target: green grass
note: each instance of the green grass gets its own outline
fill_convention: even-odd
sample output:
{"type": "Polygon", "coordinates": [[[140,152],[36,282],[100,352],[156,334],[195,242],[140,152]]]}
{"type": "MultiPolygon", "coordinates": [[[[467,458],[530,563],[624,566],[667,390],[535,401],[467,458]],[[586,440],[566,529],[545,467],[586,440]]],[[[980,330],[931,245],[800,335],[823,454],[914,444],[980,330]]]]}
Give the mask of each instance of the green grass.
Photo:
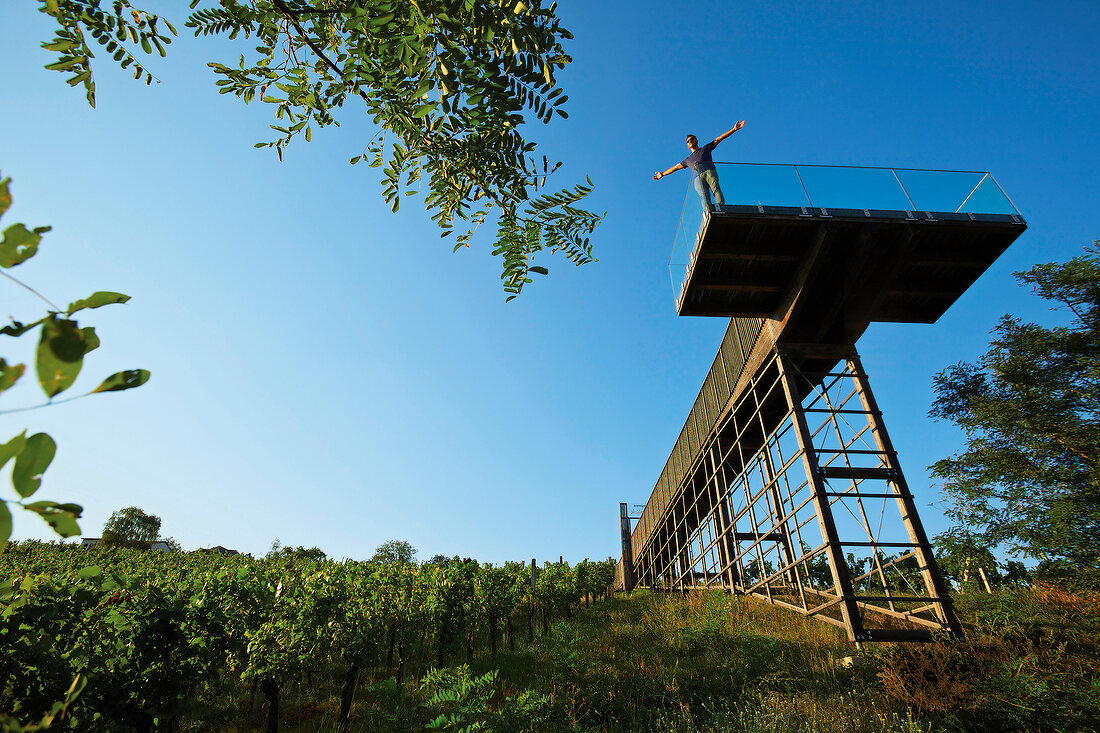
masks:
{"type": "MultiPolygon", "coordinates": [[[[531,645],[518,638],[515,653],[503,648],[494,659],[481,647],[470,669],[474,676],[498,669],[492,702],[471,714],[494,730],[695,732],[804,731],[907,733],[938,731],[1090,731],[1100,729],[1100,602],[1097,597],[1043,589],[991,595],[967,594],[956,599],[968,635],[965,642],[870,645],[860,666],[844,669],[837,660],[857,653],[839,630],[755,600],[705,592],[684,597],[637,592],[575,613],[572,621],[555,623],[531,645]],[[516,702],[526,692],[530,700],[516,702]]],[[[351,731],[423,731],[428,722],[450,707],[429,704],[418,682],[435,661],[427,651],[411,663],[408,682],[397,691],[390,670],[375,668],[362,675],[352,716],[351,731]]],[[[288,683],[281,698],[283,731],[336,731],[342,669],[314,670],[312,689],[304,678],[288,683]]],[[[245,731],[261,728],[264,714],[247,712],[248,690],[238,682],[225,681],[196,700],[182,727],[188,731],[245,731]]]]}

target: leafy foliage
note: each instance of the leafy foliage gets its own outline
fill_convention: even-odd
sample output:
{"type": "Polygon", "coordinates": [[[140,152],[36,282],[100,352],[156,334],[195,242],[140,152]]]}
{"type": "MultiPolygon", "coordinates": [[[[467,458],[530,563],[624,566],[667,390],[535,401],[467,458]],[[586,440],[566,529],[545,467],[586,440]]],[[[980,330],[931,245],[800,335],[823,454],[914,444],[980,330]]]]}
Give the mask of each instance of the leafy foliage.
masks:
{"type": "MultiPolygon", "coordinates": [[[[212,63],[220,93],[232,93],[247,104],[257,99],[273,107],[275,138],[256,147],[274,147],[281,160],[284,148],[298,135],[310,142],[314,130],[337,124],[339,111],[350,100],[361,103],[378,131],[351,161],[382,169],[382,196],[396,213],[403,197],[418,195],[425,183],[424,204],[444,237],[455,234],[455,250],[469,245],[480,224],[494,218],[497,227],[491,251],[503,261],[502,285],[511,299],[547,267],[534,262],[539,252],[560,253],[577,266],[594,260],[590,236],[603,217],[577,205],[593,191],[591,181],[552,191],[547,180],[562,164],[534,154],[536,145],[519,132],[523,122],[564,117],[567,98],[555,75],[571,61],[562,44],[572,37],[542,0],[224,0],[192,0],[187,26],[197,35],[218,35],[255,40],[235,64],[212,63]]],[[[90,103],[95,104],[88,34],[124,68],[135,65],[135,78],[153,79],[122,44],[127,41],[163,55],[170,38],[159,30],[160,23],[174,36],[173,26],[157,16],[134,8],[125,0],[113,0],[110,12],[99,8],[101,0],[43,0],[42,10],[57,19],[59,28],[46,47],[60,56],[49,68],[72,74],[69,84],[83,84],[90,103]]]]}
{"type": "Polygon", "coordinates": [[[102,534],[101,542],[104,546],[146,548],[158,539],[161,525],[160,517],[145,512],[139,507],[128,507],[114,512],[105,524],[102,534]]]}
{"type": "MultiPolygon", "coordinates": [[[[280,690],[304,670],[323,669],[330,661],[346,663],[344,723],[350,709],[360,668],[398,666],[395,689],[402,686],[401,671],[427,639],[466,637],[470,644],[490,607],[504,608],[506,618],[520,611],[519,595],[503,605],[491,600],[521,588],[523,602],[550,607],[553,600],[530,592],[529,571],[512,562],[502,568],[454,560],[445,566],[363,562],[298,562],[293,558],[149,553],[127,548],[84,549],[67,545],[13,543],[0,556],[0,707],[12,715],[0,720],[0,729],[26,727],[64,703],[64,725],[77,730],[177,729],[181,707],[202,686],[228,676],[262,690],[269,703],[269,731],[277,721],[280,690]],[[78,697],[65,693],[76,681],[84,681],[78,697]]],[[[456,715],[501,730],[535,730],[546,700],[534,694],[508,695],[489,679],[439,672],[427,719],[456,715]],[[492,697],[492,710],[482,705],[492,697]]],[[[607,589],[590,583],[611,577],[611,563],[589,566],[590,584],[576,591],[595,595],[607,589]]],[[[565,577],[574,569],[562,564],[555,573],[565,577]]]]}
{"type": "Polygon", "coordinates": [[[993,332],[990,348],[980,362],[956,364],[935,377],[936,400],[930,414],[951,421],[967,432],[968,450],[932,465],[932,474],[944,480],[944,490],[952,505],[947,512],[960,526],[972,528],[975,540],[991,547],[1005,542],[1012,551],[1040,559],[1049,567],[1086,568],[1100,578],[1100,254],[1095,245],[1066,263],[1043,264],[1015,275],[1022,284],[1031,285],[1041,297],[1069,310],[1073,317],[1070,326],[1045,327],[1006,315],[993,332]]]}
{"type": "Polygon", "coordinates": [[[1000,579],[998,561],[988,547],[978,542],[970,531],[959,527],[954,527],[934,537],[934,544],[937,562],[945,578],[954,582],[960,588],[966,589],[967,584],[977,588],[977,582],[980,570],[985,570],[991,583],[995,583],[1000,579]]]}
{"type": "Polygon", "coordinates": [[[42,0],[41,12],[51,15],[58,24],[51,41],[41,43],[43,48],[57,54],[57,60],[44,68],[71,75],[66,81],[70,86],[83,85],[89,105],[95,107],[95,87],[91,66],[94,52],[88,36],[124,69],[133,66],[134,79],[151,84],[155,79],[126,47],[130,44],[139,45],[145,54],[152,54],[154,49],[162,57],[166,55],[165,46],[171,43],[171,37],[160,31],[157,24],[163,24],[168,33],[175,37],[176,31],[169,22],[145,11],[133,8],[127,0],[111,0],[111,11],[100,8],[102,0],[42,0]]]}
{"type": "Polygon", "coordinates": [[[410,564],[415,562],[416,551],[410,543],[406,541],[396,540],[390,540],[381,544],[376,550],[371,559],[372,562],[384,563],[410,564]]]}
{"type": "Polygon", "coordinates": [[[275,559],[280,558],[293,560],[300,559],[310,561],[322,561],[326,559],[326,553],[317,547],[307,548],[303,546],[294,547],[289,545],[282,545],[279,539],[275,539],[266,557],[269,559],[275,559]]]}
{"type": "MultiPolygon", "coordinates": [[[[41,332],[35,354],[35,373],[41,388],[50,402],[74,385],[82,369],[84,357],[101,345],[93,327],[82,327],[70,317],[80,311],[128,301],[130,296],[108,291],[98,291],[86,298],[75,301],[63,310],[5,271],[20,265],[36,254],[43,235],[49,231],[51,227],[36,227],[32,229],[18,223],[4,229],[0,249],[0,276],[38,296],[49,308],[45,316],[29,323],[14,321],[0,329],[0,335],[17,338],[37,329],[41,332]]],[[[48,501],[26,501],[40,489],[43,475],[55,456],[57,447],[53,439],[43,432],[27,436],[25,430],[0,446],[0,469],[13,460],[11,481],[19,500],[0,499],[0,548],[7,544],[12,532],[11,503],[37,514],[61,537],[70,537],[79,533],[78,519],[83,511],[81,505],[48,501]]],[[[149,377],[149,371],[138,369],[116,373],[108,377],[96,388],[73,399],[100,392],[130,389],[145,383],[149,377]]],[[[10,389],[26,374],[26,365],[0,358],[0,394],[10,389]]],[[[0,218],[10,208],[12,201],[9,178],[0,181],[0,218]]],[[[32,408],[0,409],[0,413],[32,408]]]]}

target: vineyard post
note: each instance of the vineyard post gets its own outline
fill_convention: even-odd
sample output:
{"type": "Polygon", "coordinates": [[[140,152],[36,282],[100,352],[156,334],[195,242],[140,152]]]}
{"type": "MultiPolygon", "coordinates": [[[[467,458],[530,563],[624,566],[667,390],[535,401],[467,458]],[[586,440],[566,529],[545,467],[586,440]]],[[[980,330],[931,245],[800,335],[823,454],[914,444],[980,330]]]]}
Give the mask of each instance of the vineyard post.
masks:
{"type": "Polygon", "coordinates": [[[589,562],[588,558],[584,558],[583,563],[585,566],[585,585],[583,589],[585,606],[586,610],[590,607],[589,602],[589,598],[590,594],[589,590],[590,584],[591,586],[588,566],[589,562]]]}
{"type": "Polygon", "coordinates": [[[530,569],[530,591],[531,589],[530,604],[528,614],[528,620],[529,642],[533,643],[535,636],[535,615],[536,581],[536,568],[537,562],[536,558],[532,558],[530,569]]]}

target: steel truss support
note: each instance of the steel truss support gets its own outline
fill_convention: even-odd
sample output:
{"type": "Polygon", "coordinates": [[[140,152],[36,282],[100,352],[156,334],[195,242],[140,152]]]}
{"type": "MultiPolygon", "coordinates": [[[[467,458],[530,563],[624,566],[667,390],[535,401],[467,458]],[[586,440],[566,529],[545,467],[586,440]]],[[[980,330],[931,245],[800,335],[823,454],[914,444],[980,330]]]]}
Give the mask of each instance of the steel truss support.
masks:
{"type": "MultiPolygon", "coordinates": [[[[852,642],[926,640],[936,631],[962,635],[952,604],[861,363],[853,347],[837,348],[837,365],[828,371],[802,371],[797,347],[779,345],[759,368],[732,408],[721,417],[693,463],[658,529],[651,534],[633,569],[639,585],[672,590],[718,588],[749,595],[843,628],[852,642]]],[[[815,347],[815,364],[820,364],[821,347],[815,347]]]]}

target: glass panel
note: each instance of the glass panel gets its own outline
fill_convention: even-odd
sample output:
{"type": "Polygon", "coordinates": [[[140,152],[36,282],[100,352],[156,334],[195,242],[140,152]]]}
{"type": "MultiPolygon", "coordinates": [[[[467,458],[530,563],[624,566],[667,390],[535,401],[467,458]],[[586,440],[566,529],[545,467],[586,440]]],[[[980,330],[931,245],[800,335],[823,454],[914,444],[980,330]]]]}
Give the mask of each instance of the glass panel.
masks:
{"type": "Polygon", "coordinates": [[[798,170],[814,207],[833,208],[896,210],[908,210],[912,207],[892,171],[887,169],[859,168],[842,168],[807,166],[799,165],[798,170]]]}
{"type": "Polygon", "coordinates": [[[718,163],[716,165],[722,190],[726,204],[735,205],[797,206],[809,206],[808,202],[794,166],[747,164],[730,164],[718,163]]]}
{"type": "Polygon", "coordinates": [[[686,267],[694,250],[697,238],[702,222],[704,212],[699,202],[699,197],[690,178],[689,183],[685,196],[673,251],[669,262],[672,272],[674,289],[678,289],[686,273],[686,267]]]}
{"type": "Polygon", "coordinates": [[[1008,214],[1014,214],[1018,213],[1007,197],[991,176],[987,175],[958,210],[965,213],[1008,214]]]}
{"type": "Polygon", "coordinates": [[[985,173],[942,171],[898,170],[897,174],[918,211],[955,212],[982,181],[985,173]]]}

